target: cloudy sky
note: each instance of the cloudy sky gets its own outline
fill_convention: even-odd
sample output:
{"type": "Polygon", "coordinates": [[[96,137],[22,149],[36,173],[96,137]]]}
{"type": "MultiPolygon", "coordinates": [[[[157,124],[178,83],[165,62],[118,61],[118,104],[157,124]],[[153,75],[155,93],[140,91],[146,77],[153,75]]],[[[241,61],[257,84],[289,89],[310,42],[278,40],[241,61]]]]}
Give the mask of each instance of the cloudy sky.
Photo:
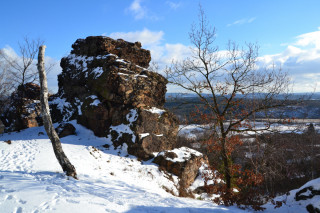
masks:
{"type": "MultiPolygon", "coordinates": [[[[34,0],[30,1],[20,0],[5,0],[0,2],[1,11],[0,16],[1,23],[0,32],[0,49],[4,48],[13,55],[18,49],[18,44],[26,35],[30,38],[40,38],[44,40],[47,47],[46,54],[52,60],[59,62],[61,58],[69,54],[72,44],[76,39],[94,35],[103,35],[133,41],[141,41],[144,48],[151,50],[153,60],[162,64],[169,64],[172,59],[182,59],[187,56],[190,49],[190,43],[188,39],[188,32],[192,23],[197,22],[198,5],[200,1],[211,24],[217,28],[217,43],[222,51],[229,40],[236,41],[240,46],[250,42],[257,43],[260,47],[259,54],[261,62],[267,65],[276,64],[289,73],[295,85],[293,89],[297,92],[311,91],[317,86],[315,91],[320,92],[320,0],[248,0],[244,1],[234,0],[223,1],[217,0],[97,0],[88,1],[78,0],[56,0],[52,1],[34,0]]],[[[61,70],[58,65],[49,75],[49,87],[53,90],[57,89],[57,75],[61,70]]]]}

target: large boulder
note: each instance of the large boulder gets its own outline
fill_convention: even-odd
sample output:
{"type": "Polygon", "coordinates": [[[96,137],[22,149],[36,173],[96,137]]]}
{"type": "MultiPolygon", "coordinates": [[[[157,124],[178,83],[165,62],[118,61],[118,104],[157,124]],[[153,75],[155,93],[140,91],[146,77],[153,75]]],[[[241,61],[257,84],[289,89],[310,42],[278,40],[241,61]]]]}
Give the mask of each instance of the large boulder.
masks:
{"type": "Polygon", "coordinates": [[[149,71],[147,68],[151,59],[150,51],[142,49],[140,42],[130,43],[121,39],[115,40],[107,37],[99,36],[92,36],[85,39],[78,39],[72,46],[73,48],[69,56],[62,58],[61,62],[62,72],[58,77],[59,90],[57,95],[50,100],[54,122],[76,119],[81,124],[92,130],[98,136],[104,136],[110,138],[113,142],[115,146],[128,145],[128,152],[137,156],[142,159],[148,159],[154,157],[152,153],[174,148],[176,143],[176,136],[178,129],[178,125],[177,120],[174,115],[164,109],[165,97],[167,80],[161,75],[157,73],[149,71]]]}
{"type": "Polygon", "coordinates": [[[32,83],[28,83],[19,86],[16,91],[11,94],[10,101],[10,108],[6,109],[1,118],[8,131],[18,131],[26,128],[35,127],[42,125],[41,111],[40,104],[40,86],[36,84],[32,83]]]}
{"type": "Polygon", "coordinates": [[[132,154],[140,157],[143,159],[147,159],[153,156],[153,153],[166,150],[170,150],[176,147],[176,140],[178,129],[177,121],[173,115],[169,112],[163,109],[159,109],[155,107],[148,109],[143,109],[139,110],[139,115],[136,120],[134,127],[134,130],[137,135],[136,143],[132,144],[128,149],[129,154],[132,154]]]}
{"type": "Polygon", "coordinates": [[[195,180],[198,174],[199,168],[204,164],[208,164],[208,160],[206,156],[199,152],[195,150],[185,147],[184,147],[174,149],[173,150],[163,151],[158,154],[153,161],[154,163],[158,164],[160,169],[171,173],[179,177],[180,180],[179,183],[181,189],[187,189],[195,180]]]}

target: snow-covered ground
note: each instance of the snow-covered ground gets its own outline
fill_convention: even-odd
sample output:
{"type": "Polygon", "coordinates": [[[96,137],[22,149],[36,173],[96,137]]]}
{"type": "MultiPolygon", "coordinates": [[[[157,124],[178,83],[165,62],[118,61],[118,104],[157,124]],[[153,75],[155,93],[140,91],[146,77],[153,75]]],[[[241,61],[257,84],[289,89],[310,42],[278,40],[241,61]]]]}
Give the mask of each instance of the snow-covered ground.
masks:
{"type": "MultiPolygon", "coordinates": [[[[288,212],[289,213],[302,213],[306,212],[307,213],[306,206],[310,204],[311,204],[316,208],[320,209],[320,195],[317,195],[309,199],[297,201],[295,199],[296,193],[305,188],[308,187],[312,186],[313,188],[314,189],[319,191],[320,189],[320,178],[318,178],[308,182],[299,188],[291,191],[286,195],[280,196],[276,198],[275,197],[275,201],[282,201],[286,202],[281,207],[277,208],[275,208],[275,206],[270,203],[269,203],[263,206],[267,208],[267,212],[278,213],[288,212]]],[[[309,193],[307,192],[303,194],[305,195],[309,195],[309,193]]]]}
{"type": "MultiPolygon", "coordinates": [[[[42,127],[31,128],[18,132],[0,135],[0,213],[20,213],[65,212],[90,212],[94,213],[107,212],[170,212],[174,213],[191,212],[216,212],[221,213],[230,212],[234,213],[243,212],[251,212],[241,210],[235,207],[218,206],[211,202],[188,198],[180,198],[166,192],[165,188],[176,192],[175,183],[168,180],[165,174],[159,171],[157,166],[150,161],[146,162],[140,162],[134,157],[127,154],[125,148],[115,150],[108,139],[96,137],[91,131],[73,122],[77,130],[77,136],[69,136],[62,138],[63,148],[70,160],[76,166],[79,180],[75,180],[64,175],[54,155],[51,144],[42,127]],[[109,144],[109,148],[103,148],[105,144],[109,144]],[[11,140],[11,144],[6,143],[7,140],[11,140]]],[[[294,195],[299,190],[294,190],[287,196],[279,197],[275,200],[286,200],[286,204],[276,210],[273,205],[267,203],[265,212],[291,212],[296,213],[307,212],[305,206],[311,203],[319,208],[320,196],[316,196],[307,201],[294,201],[294,195]]],[[[320,178],[307,183],[304,187],[311,185],[316,189],[320,188],[320,178]]]]}
{"type": "Polygon", "coordinates": [[[49,140],[46,135],[43,127],[35,127],[18,132],[0,135],[0,213],[13,213],[71,212],[90,212],[94,213],[105,212],[211,212],[244,212],[236,207],[218,206],[210,202],[187,198],[176,197],[166,192],[165,188],[175,191],[174,183],[168,180],[165,174],[159,171],[157,166],[150,162],[140,162],[135,157],[127,155],[125,148],[121,150],[115,150],[108,139],[95,137],[92,132],[72,121],[77,130],[77,136],[68,136],[61,139],[64,151],[76,168],[79,180],[70,179],[64,175],[55,157],[49,140]],[[11,140],[11,144],[6,144],[6,140],[11,140]],[[109,143],[109,148],[101,147],[109,143]]]}

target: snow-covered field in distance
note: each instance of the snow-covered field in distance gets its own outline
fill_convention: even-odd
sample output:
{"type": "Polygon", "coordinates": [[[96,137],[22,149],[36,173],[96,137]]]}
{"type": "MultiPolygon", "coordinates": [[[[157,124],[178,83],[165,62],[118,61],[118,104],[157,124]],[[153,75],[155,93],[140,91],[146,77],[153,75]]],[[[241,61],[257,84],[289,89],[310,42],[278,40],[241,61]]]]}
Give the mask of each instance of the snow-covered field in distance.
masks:
{"type": "MultiPolygon", "coordinates": [[[[257,122],[251,122],[251,125],[257,130],[261,129],[261,131],[258,131],[259,134],[266,133],[278,132],[283,133],[296,133],[300,134],[306,131],[308,127],[308,126],[311,122],[314,126],[314,127],[317,132],[320,132],[320,119],[296,119],[287,123],[273,123],[268,130],[262,130],[266,128],[266,123],[262,121],[264,120],[259,118],[257,122]]],[[[188,124],[190,125],[180,125],[178,135],[184,137],[191,139],[195,139],[198,137],[203,135],[206,131],[210,131],[210,127],[211,129],[213,127],[209,125],[191,124],[188,124]]],[[[255,132],[247,131],[249,132],[239,133],[241,134],[250,135],[255,134],[255,132]]],[[[278,119],[274,119],[272,122],[280,121],[278,119]]],[[[226,123],[226,127],[228,125],[227,121],[226,123]]]]}

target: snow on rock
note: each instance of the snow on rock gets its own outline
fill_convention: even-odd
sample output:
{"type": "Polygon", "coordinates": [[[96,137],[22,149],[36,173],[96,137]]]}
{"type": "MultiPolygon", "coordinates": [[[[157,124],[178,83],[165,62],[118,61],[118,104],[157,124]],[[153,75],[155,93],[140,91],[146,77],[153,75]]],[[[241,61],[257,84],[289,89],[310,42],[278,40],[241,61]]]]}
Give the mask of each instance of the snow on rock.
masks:
{"type": "MultiPolygon", "coordinates": [[[[124,150],[114,148],[111,141],[105,138],[96,137],[93,132],[72,121],[77,130],[77,135],[72,135],[61,139],[64,151],[78,172],[79,181],[66,177],[54,156],[51,143],[47,136],[37,133],[45,132],[43,127],[30,128],[16,133],[0,135],[0,213],[23,212],[51,212],[72,212],[83,213],[92,212],[96,213],[109,212],[166,212],[173,213],[202,212],[232,212],[244,212],[234,207],[218,206],[214,203],[192,199],[175,197],[166,191],[177,191],[175,183],[170,180],[168,175],[158,170],[157,166],[149,162],[140,162],[133,156],[124,157],[129,154],[124,150]],[[13,142],[9,145],[3,142],[9,139],[13,142]]],[[[173,179],[177,182],[177,177],[173,175],[173,179]]]]}
{"type": "Polygon", "coordinates": [[[150,135],[150,133],[143,133],[139,134],[139,135],[141,139],[150,135]]]}
{"type": "Polygon", "coordinates": [[[94,102],[90,103],[90,106],[98,106],[101,102],[96,95],[92,95],[87,98],[91,98],[93,101],[94,102]]]}
{"type": "Polygon", "coordinates": [[[18,131],[26,128],[39,126],[42,125],[40,100],[40,86],[36,84],[32,83],[28,83],[18,86],[8,97],[8,103],[2,106],[1,112],[2,112],[0,116],[4,125],[4,131],[18,131]]]}
{"type": "Polygon", "coordinates": [[[70,103],[66,101],[66,98],[57,98],[53,99],[51,102],[50,100],[50,104],[58,105],[55,107],[61,111],[65,108],[67,108],[72,107],[70,103]]]}
{"type": "Polygon", "coordinates": [[[199,169],[198,175],[194,182],[192,184],[189,188],[193,191],[200,187],[203,187],[205,184],[205,177],[207,177],[209,179],[207,183],[208,185],[213,184],[213,180],[212,180],[214,176],[213,175],[212,171],[206,163],[202,163],[201,167],[199,169]]]}
{"type": "Polygon", "coordinates": [[[95,78],[97,78],[101,76],[103,72],[103,71],[102,67],[97,67],[93,69],[92,72],[93,73],[95,74],[95,78]]]}
{"type": "Polygon", "coordinates": [[[157,155],[153,162],[159,165],[160,169],[162,169],[171,173],[178,176],[180,180],[179,182],[180,190],[180,196],[184,196],[188,189],[190,185],[194,182],[196,178],[199,173],[199,170],[203,164],[208,164],[208,159],[201,153],[195,150],[186,147],[178,148],[161,152],[157,155]]]}
{"type": "Polygon", "coordinates": [[[168,160],[174,162],[184,162],[188,160],[194,155],[198,157],[204,156],[203,155],[203,154],[195,150],[185,147],[180,147],[182,148],[178,148],[171,150],[170,151],[170,152],[175,154],[175,157],[173,158],[166,156],[166,151],[161,152],[157,155],[161,156],[164,156],[166,160],[168,160]]]}
{"type": "MultiPolygon", "coordinates": [[[[62,117],[58,119],[60,121],[66,122],[70,120],[70,119],[74,114],[75,113],[73,108],[71,104],[66,100],[66,98],[57,97],[50,101],[49,102],[50,108],[53,109],[57,110],[57,112],[51,112],[54,121],[57,120],[57,118],[57,117],[62,117]],[[59,115],[61,115],[60,116],[56,116],[59,115]]],[[[78,109],[78,113],[82,114],[81,109],[81,101],[78,99],[76,99],[76,102],[78,106],[77,109],[78,109]]]]}
{"type": "Polygon", "coordinates": [[[82,113],[81,106],[83,105],[83,101],[82,103],[78,98],[75,98],[75,102],[77,106],[78,111],[78,115],[82,115],[82,113]]]}
{"type": "Polygon", "coordinates": [[[144,110],[155,114],[159,114],[159,117],[161,117],[161,116],[165,111],[166,113],[166,110],[155,108],[157,107],[153,107],[150,109],[146,109],[144,110]]]}
{"type": "Polygon", "coordinates": [[[109,138],[113,141],[115,145],[121,145],[121,146],[126,143],[135,143],[136,139],[136,136],[132,130],[133,123],[136,121],[138,116],[137,111],[136,109],[131,109],[129,113],[126,115],[126,119],[128,123],[129,124],[122,124],[115,126],[110,125],[110,131],[109,129],[110,135],[107,137],[109,138]],[[127,138],[130,137],[130,139],[127,138]]]}
{"type": "Polygon", "coordinates": [[[134,144],[135,140],[136,137],[130,127],[130,125],[122,124],[121,124],[117,126],[110,126],[110,132],[116,132],[117,136],[114,138],[112,139],[115,141],[119,141],[125,133],[131,135],[131,139],[134,144]]]}
{"type": "Polygon", "coordinates": [[[127,121],[131,124],[129,125],[132,125],[134,121],[135,122],[137,120],[138,116],[137,110],[135,109],[131,109],[130,111],[126,116],[127,121]]]}

